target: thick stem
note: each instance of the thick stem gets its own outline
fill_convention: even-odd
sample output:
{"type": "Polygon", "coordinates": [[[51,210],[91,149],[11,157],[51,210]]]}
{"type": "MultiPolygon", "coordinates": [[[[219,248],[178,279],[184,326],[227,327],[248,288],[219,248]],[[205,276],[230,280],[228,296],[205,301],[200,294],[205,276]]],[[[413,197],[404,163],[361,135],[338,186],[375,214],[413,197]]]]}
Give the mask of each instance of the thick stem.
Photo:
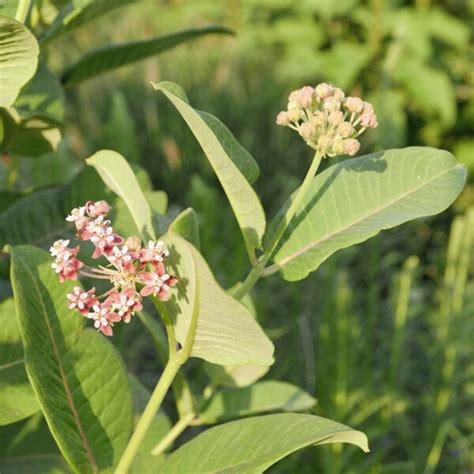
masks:
{"type": "Polygon", "coordinates": [[[155,389],[152,394],[146,407],[140,418],[135,430],[124,452],[116,469],[115,474],[126,474],[130,467],[147,432],[159,408],[181,365],[181,360],[175,357],[169,360],[155,389]]]}
{"type": "Polygon", "coordinates": [[[154,448],[151,452],[152,455],[158,455],[164,452],[178,437],[191,423],[194,417],[194,413],[190,413],[179,420],[154,448]]]}
{"type": "Polygon", "coordinates": [[[320,165],[323,156],[318,152],[316,152],[311,165],[307,173],[303,182],[289,207],[271,238],[269,243],[257,266],[253,267],[240,287],[234,292],[234,297],[240,300],[253,286],[263,275],[267,276],[268,272],[263,269],[269,260],[292,219],[298,210],[320,165]]]}

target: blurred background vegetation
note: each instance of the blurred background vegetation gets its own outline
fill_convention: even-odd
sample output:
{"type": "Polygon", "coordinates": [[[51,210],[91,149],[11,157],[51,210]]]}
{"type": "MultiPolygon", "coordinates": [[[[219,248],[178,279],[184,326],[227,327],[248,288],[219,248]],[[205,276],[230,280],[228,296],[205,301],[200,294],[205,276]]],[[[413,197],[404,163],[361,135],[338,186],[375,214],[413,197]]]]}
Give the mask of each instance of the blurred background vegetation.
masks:
{"type": "MultiPolygon", "coordinates": [[[[473,0],[225,0],[156,0],[136,2],[133,6],[117,10],[54,43],[43,57],[53,71],[62,71],[86,50],[112,41],[142,39],[186,27],[219,24],[231,27],[236,36],[209,36],[181,46],[163,54],[68,89],[64,138],[55,152],[33,157],[24,156],[14,166],[5,158],[0,165],[0,193],[23,193],[63,183],[74,175],[85,157],[102,148],[112,148],[148,171],[155,189],[167,191],[171,216],[192,205],[200,219],[201,249],[222,285],[229,287],[245,276],[248,266],[245,249],[225,196],[195,140],[175,111],[148,84],[169,79],[182,85],[195,106],[220,118],[260,164],[261,174],[255,186],[269,215],[276,212],[304,175],[312,154],[295,134],[275,125],[275,115],[286,106],[288,92],[303,85],[326,81],[373,102],[380,124],[363,142],[363,152],[410,145],[427,145],[451,150],[468,169],[468,186],[453,207],[442,215],[388,231],[359,246],[339,252],[306,280],[288,285],[275,276],[260,282],[252,293],[260,321],[276,344],[276,361],[268,376],[300,385],[319,400],[315,412],[367,432],[372,452],[366,456],[349,447],[325,447],[296,453],[272,468],[270,472],[327,473],[469,473],[474,471],[474,147],[473,0]]],[[[159,373],[152,342],[137,321],[114,341],[126,348],[127,364],[151,388],[159,373]]],[[[196,385],[201,386],[204,378],[197,363],[188,368],[196,385]]]]}

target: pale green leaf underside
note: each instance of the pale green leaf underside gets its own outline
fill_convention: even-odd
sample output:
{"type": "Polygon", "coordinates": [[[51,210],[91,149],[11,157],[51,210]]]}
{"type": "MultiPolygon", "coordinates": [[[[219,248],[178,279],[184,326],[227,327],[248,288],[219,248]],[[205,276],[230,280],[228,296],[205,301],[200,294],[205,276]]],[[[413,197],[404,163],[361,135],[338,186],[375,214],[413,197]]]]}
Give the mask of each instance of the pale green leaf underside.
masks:
{"type": "Polygon", "coordinates": [[[291,281],[300,280],[316,269],[331,255],[338,250],[366,240],[380,232],[419,217],[437,214],[446,209],[460,193],[464,185],[466,172],[449,152],[431,148],[412,147],[391,150],[344,161],[325,170],[315,178],[299,211],[292,220],[274,257],[275,264],[280,268],[285,279],[291,281]]]}
{"type": "Polygon", "coordinates": [[[82,473],[97,472],[110,472],[117,463],[131,434],[133,413],[132,398],[124,364],[112,344],[103,336],[91,329],[83,329],[84,319],[77,313],[68,309],[66,294],[78,283],[72,282],[59,283],[57,276],[51,268],[51,257],[43,251],[27,245],[13,248],[12,257],[12,281],[19,324],[24,347],[26,370],[50,430],[66,460],[76,470],[82,473]]]}
{"type": "Polygon", "coordinates": [[[169,270],[180,278],[178,285],[171,290],[172,298],[164,306],[175,326],[176,338],[181,345],[185,343],[193,316],[197,317],[197,325],[191,355],[221,365],[241,365],[251,363],[259,365],[271,365],[273,361],[273,345],[245,306],[231,297],[219,286],[204,259],[194,247],[176,234],[170,233],[165,236],[164,240],[170,252],[168,260],[169,270]]]}
{"type": "Polygon", "coordinates": [[[211,424],[223,420],[273,411],[301,411],[309,409],[315,405],[316,401],[312,396],[300,388],[291,384],[284,382],[269,380],[267,381],[259,382],[248,387],[222,390],[212,397],[208,405],[203,409],[199,415],[199,421],[203,424],[211,424]]]}
{"type": "Polygon", "coordinates": [[[260,473],[281,459],[298,450],[311,445],[342,442],[354,444],[366,452],[368,451],[367,439],[365,435],[346,426],[317,416],[301,414],[276,414],[234,421],[212,428],[199,435],[174,452],[160,468],[164,474],[190,472],[197,473],[260,473]]]}
{"type": "Polygon", "coordinates": [[[13,104],[21,89],[34,75],[38,61],[39,48],[36,39],[23,24],[13,19],[0,15],[0,107],[9,107],[13,104]]]}
{"type": "Polygon", "coordinates": [[[4,425],[12,423],[30,416],[39,410],[35,395],[27,377],[24,364],[23,348],[19,329],[16,318],[14,300],[11,298],[0,303],[0,419],[0,425],[4,425]]]}
{"type": "Polygon", "coordinates": [[[164,93],[181,115],[195,136],[202,148],[215,172],[229,200],[243,234],[249,252],[261,247],[261,242],[265,229],[265,215],[261,204],[254,190],[227,153],[219,139],[198,111],[194,110],[188,103],[176,94],[176,85],[165,82],[154,85],[154,88],[164,93]]]}
{"type": "Polygon", "coordinates": [[[221,386],[234,388],[239,387],[244,387],[255,382],[266,374],[269,370],[269,366],[260,366],[252,364],[248,364],[239,366],[223,366],[207,363],[204,367],[206,374],[211,378],[212,382],[215,386],[221,386]]]}
{"type": "Polygon", "coordinates": [[[127,65],[165,51],[190,40],[212,33],[231,34],[230,29],[220,26],[208,26],[204,27],[187,29],[147,40],[135,41],[124,43],[108,45],[91,51],[82,56],[79,61],[67,68],[62,77],[62,81],[67,86],[73,85],[119,67],[127,65]]]}
{"type": "Polygon", "coordinates": [[[133,218],[140,233],[146,241],[148,238],[155,239],[155,233],[153,228],[151,210],[145,197],[132,170],[126,160],[119,154],[110,150],[101,150],[86,160],[87,164],[95,168],[107,186],[115,193],[124,200],[133,218]]]}

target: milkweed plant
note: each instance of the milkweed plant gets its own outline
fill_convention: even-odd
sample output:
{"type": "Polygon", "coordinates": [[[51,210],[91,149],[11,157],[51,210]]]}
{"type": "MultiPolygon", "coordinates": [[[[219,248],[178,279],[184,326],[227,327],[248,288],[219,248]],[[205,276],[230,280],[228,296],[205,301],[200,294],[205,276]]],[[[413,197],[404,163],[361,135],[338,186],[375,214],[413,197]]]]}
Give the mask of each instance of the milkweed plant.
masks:
{"type": "Polygon", "coordinates": [[[307,174],[276,215],[269,222],[253,185],[258,173],[258,164],[217,117],[194,109],[182,89],[174,83],[162,82],[152,86],[170,101],[195,136],[221,184],[241,230],[249,258],[249,273],[228,290],[220,287],[200,251],[198,221],[191,207],[172,220],[157,211],[148,191],[142,190],[132,168],[120,154],[104,149],[86,160],[97,172],[110,191],[107,199],[88,196],[65,216],[71,231],[51,243],[50,255],[29,245],[11,248],[12,284],[24,351],[25,366],[35,399],[30,403],[38,404],[66,464],[75,472],[261,472],[290,453],[308,446],[330,443],[350,443],[368,452],[368,440],[362,432],[313,414],[316,401],[309,393],[288,383],[271,380],[259,381],[274,361],[274,348],[251,307],[251,290],[258,281],[278,273],[286,282],[304,279],[336,251],[356,244],[409,220],[443,212],[464,188],[465,172],[450,153],[433,148],[417,147],[388,150],[358,157],[361,135],[378,125],[375,109],[361,98],[346,96],[341,89],[325,83],[291,92],[286,109],[277,115],[276,124],[293,129],[314,152],[307,174]],[[130,379],[118,352],[113,348],[114,332],[121,325],[141,325],[154,339],[165,368],[144,406],[132,407],[135,379],[130,379]],[[191,389],[185,366],[191,357],[200,358],[209,383],[202,391],[191,389]],[[171,386],[177,414],[174,426],[163,425],[163,401],[171,386]],[[175,442],[188,427],[215,425],[176,447],[175,442]],[[335,156],[347,158],[331,163],[335,156]]]}

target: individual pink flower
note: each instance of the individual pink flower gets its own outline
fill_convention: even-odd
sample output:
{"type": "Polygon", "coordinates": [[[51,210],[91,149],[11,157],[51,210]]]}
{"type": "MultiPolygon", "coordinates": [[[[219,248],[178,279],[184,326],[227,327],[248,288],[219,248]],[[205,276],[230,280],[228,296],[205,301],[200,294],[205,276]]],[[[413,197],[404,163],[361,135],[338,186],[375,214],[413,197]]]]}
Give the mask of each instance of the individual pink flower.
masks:
{"type": "Polygon", "coordinates": [[[113,229],[110,225],[110,221],[104,220],[104,216],[101,215],[87,225],[86,229],[82,235],[82,240],[89,240],[94,244],[95,248],[92,258],[98,258],[102,255],[111,255],[115,246],[123,243],[123,238],[114,233],[113,229]]]}
{"type": "Polygon", "coordinates": [[[80,287],[76,285],[71,293],[67,294],[67,298],[70,300],[69,308],[78,310],[81,314],[85,315],[89,312],[91,307],[98,304],[99,300],[95,296],[95,288],[85,291],[80,287]]]}
{"type": "Polygon", "coordinates": [[[105,302],[97,304],[93,306],[91,311],[86,315],[88,319],[94,320],[94,327],[105,335],[108,336],[112,336],[113,332],[112,328],[115,322],[119,322],[121,318],[115,313],[111,309],[111,304],[109,301],[105,301],[105,302]]]}
{"type": "Polygon", "coordinates": [[[169,298],[169,289],[177,283],[177,279],[165,273],[161,275],[156,271],[152,272],[144,272],[139,275],[140,280],[145,284],[140,293],[143,296],[147,296],[151,295],[156,296],[163,301],[167,301],[169,298]]]}
{"type": "Polygon", "coordinates": [[[114,246],[112,249],[112,253],[108,255],[108,260],[119,269],[122,269],[129,272],[133,272],[135,269],[134,265],[134,261],[139,258],[139,252],[130,252],[128,246],[124,245],[122,247],[114,246]]]}
{"type": "Polygon", "coordinates": [[[114,290],[110,295],[109,298],[111,302],[111,306],[114,312],[116,312],[119,316],[125,323],[129,323],[132,316],[135,312],[141,310],[143,307],[141,301],[140,295],[136,292],[134,288],[130,288],[120,293],[114,290]]]}
{"type": "Polygon", "coordinates": [[[100,216],[105,216],[109,213],[111,208],[109,204],[106,201],[103,200],[95,202],[93,201],[88,201],[85,206],[85,210],[88,216],[92,218],[96,218],[100,216]]]}
{"type": "Polygon", "coordinates": [[[69,215],[65,218],[69,222],[74,222],[78,235],[79,235],[84,231],[91,219],[85,215],[85,207],[74,208],[69,215]]]}
{"type": "Polygon", "coordinates": [[[147,248],[142,249],[140,253],[140,258],[141,262],[146,263],[154,263],[163,262],[164,258],[168,256],[169,252],[165,249],[163,241],[159,241],[155,244],[154,242],[150,240],[147,248]]]}
{"type": "Polygon", "coordinates": [[[51,255],[56,257],[54,262],[51,266],[58,275],[61,282],[68,280],[77,280],[77,276],[79,269],[85,265],[76,258],[79,251],[79,246],[72,248],[68,248],[69,240],[59,240],[54,243],[50,249],[51,255]]]}

